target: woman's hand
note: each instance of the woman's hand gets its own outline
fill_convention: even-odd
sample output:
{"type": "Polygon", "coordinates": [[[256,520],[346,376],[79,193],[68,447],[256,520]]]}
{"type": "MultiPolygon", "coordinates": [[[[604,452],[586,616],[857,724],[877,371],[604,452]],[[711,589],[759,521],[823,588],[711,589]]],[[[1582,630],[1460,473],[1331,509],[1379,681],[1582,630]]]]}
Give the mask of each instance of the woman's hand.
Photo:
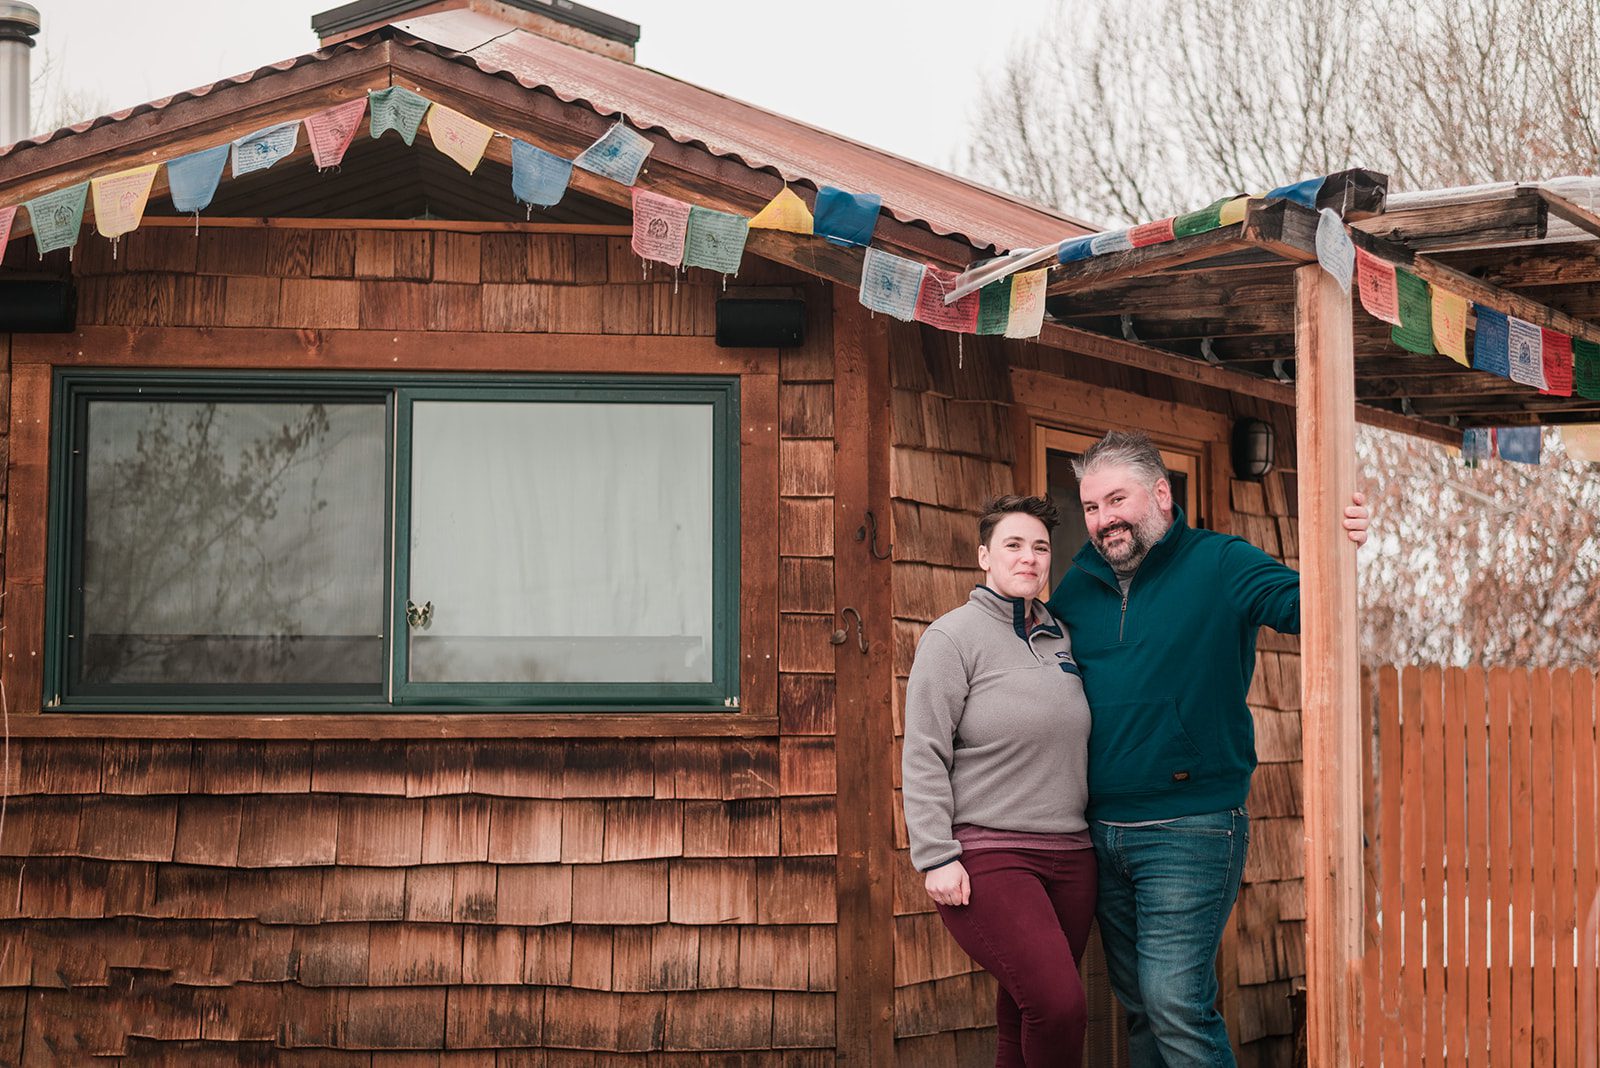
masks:
{"type": "Polygon", "coordinates": [[[931,899],[938,904],[953,906],[966,906],[970,900],[970,880],[966,870],[958,859],[925,873],[925,887],[931,899]]]}

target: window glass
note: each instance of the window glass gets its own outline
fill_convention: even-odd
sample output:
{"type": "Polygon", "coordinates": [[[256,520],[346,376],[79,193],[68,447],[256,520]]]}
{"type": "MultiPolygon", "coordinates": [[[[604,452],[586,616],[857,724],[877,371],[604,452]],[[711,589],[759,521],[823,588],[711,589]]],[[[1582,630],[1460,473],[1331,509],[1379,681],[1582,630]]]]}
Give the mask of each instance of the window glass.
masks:
{"type": "Polygon", "coordinates": [[[281,685],[380,691],[384,680],[386,415],[383,404],[106,399],[86,403],[79,466],[83,526],[72,598],[77,618],[68,639],[69,688],[75,692],[281,685]]]}
{"type": "Polygon", "coordinates": [[[417,401],[412,407],[409,601],[427,610],[426,622],[410,628],[409,680],[424,683],[710,683],[713,678],[713,411],[709,404],[417,401]]]}

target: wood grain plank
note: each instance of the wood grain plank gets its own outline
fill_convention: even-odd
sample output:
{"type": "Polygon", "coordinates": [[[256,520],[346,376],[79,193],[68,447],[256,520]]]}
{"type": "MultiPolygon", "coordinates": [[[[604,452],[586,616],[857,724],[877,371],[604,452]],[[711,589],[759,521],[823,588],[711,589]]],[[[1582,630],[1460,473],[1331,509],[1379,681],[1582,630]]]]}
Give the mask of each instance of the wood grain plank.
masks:
{"type": "Polygon", "coordinates": [[[1514,925],[1511,920],[1513,851],[1516,843],[1512,836],[1513,781],[1510,720],[1511,714],[1511,671],[1497,666],[1489,673],[1489,756],[1490,852],[1493,862],[1490,902],[1496,904],[1491,920],[1490,952],[1493,958],[1488,1006],[1492,1019],[1490,1047],[1496,1064],[1510,1063],[1513,1027],[1513,970],[1515,962],[1514,925]]]}
{"type": "Polygon", "coordinates": [[[1406,1024],[1407,1057],[1412,1064],[1426,1061],[1426,998],[1422,906],[1425,899],[1422,860],[1426,847],[1422,707],[1424,684],[1420,667],[1408,666],[1401,673],[1400,707],[1404,729],[1404,745],[1401,802],[1403,817],[1402,845],[1403,861],[1402,878],[1403,902],[1400,915],[1403,925],[1401,1010],[1406,1024]]]}
{"type": "Polygon", "coordinates": [[[1553,1064],[1576,1064],[1578,1059],[1575,1041],[1576,979],[1576,853],[1575,834],[1581,834],[1575,802],[1575,753],[1571,745],[1573,709],[1573,671],[1553,668],[1550,673],[1552,771],[1554,776],[1551,821],[1554,837],[1551,854],[1552,876],[1551,932],[1553,943],[1554,1011],[1550,1059],[1553,1064]]]}
{"type": "Polygon", "coordinates": [[[1600,826],[1600,802],[1596,799],[1597,763],[1600,759],[1600,740],[1596,731],[1596,674],[1581,669],[1574,672],[1572,682],[1572,746],[1575,759],[1574,778],[1576,808],[1574,826],[1580,831],[1576,836],[1576,917],[1579,943],[1575,1031],[1578,1047],[1575,1063],[1586,1067],[1600,1064],[1600,954],[1596,954],[1600,940],[1600,872],[1597,868],[1597,845],[1595,836],[1581,829],[1600,826]]]}
{"type": "Polygon", "coordinates": [[[1513,1019],[1511,1051],[1514,1063],[1524,1065],[1532,1063],[1533,1039],[1534,980],[1533,967],[1535,955],[1530,931],[1534,908],[1533,836],[1532,699],[1528,672],[1519,669],[1511,674],[1510,691],[1511,834],[1505,855],[1512,872],[1512,933],[1509,956],[1513,966],[1511,1007],[1513,1019]]]}
{"type": "Polygon", "coordinates": [[[1424,1060],[1426,1064],[1444,1064],[1448,969],[1445,958],[1444,873],[1446,834],[1445,735],[1443,701],[1443,670],[1432,664],[1422,669],[1422,716],[1419,726],[1421,735],[1423,827],[1418,858],[1422,875],[1420,921],[1423,928],[1423,982],[1425,994],[1420,1015],[1423,1026],[1424,1060]]]}
{"type": "Polygon", "coordinates": [[[1489,963],[1495,925],[1491,910],[1490,793],[1489,764],[1490,760],[1488,686],[1484,668],[1480,664],[1468,667],[1465,678],[1464,718],[1466,730],[1465,770],[1466,776],[1465,804],[1468,835],[1467,918],[1469,954],[1466,979],[1467,1003],[1474,1008],[1469,1020],[1465,1048],[1468,1064],[1488,1063],[1491,1013],[1484,1008],[1490,1002],[1489,963]]]}

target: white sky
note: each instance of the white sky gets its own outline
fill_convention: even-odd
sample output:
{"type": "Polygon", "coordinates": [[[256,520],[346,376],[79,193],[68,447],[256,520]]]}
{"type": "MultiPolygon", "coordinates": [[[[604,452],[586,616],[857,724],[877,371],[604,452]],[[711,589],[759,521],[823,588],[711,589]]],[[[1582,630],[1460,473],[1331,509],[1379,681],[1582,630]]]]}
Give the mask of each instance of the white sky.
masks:
{"type": "MultiPolygon", "coordinates": [[[[590,0],[591,6],[641,25],[640,64],[925,163],[951,168],[977,108],[973,105],[985,75],[998,68],[1012,44],[1045,20],[1055,0],[816,0],[801,6],[756,0],[590,0]]],[[[43,28],[33,63],[49,58],[72,92],[93,98],[110,112],[315,50],[310,15],[339,5],[339,0],[271,0],[263,4],[224,0],[30,0],[41,12],[43,28]]]]}

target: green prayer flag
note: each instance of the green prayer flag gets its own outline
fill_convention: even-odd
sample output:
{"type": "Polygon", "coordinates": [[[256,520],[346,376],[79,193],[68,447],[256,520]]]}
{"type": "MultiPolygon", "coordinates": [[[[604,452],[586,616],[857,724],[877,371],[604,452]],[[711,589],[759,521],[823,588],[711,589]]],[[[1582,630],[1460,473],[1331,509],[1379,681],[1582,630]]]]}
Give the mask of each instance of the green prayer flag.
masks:
{"type": "Polygon", "coordinates": [[[1413,353],[1430,355],[1435,352],[1432,331],[1432,305],[1430,291],[1427,283],[1404,269],[1395,268],[1400,324],[1391,328],[1391,338],[1396,345],[1413,353]]]}
{"type": "Polygon", "coordinates": [[[1580,339],[1573,338],[1574,364],[1574,377],[1573,386],[1574,392],[1586,398],[1600,400],[1600,344],[1580,339]]]}
{"type": "Polygon", "coordinates": [[[683,262],[685,266],[699,267],[724,274],[738,274],[749,229],[747,217],[692,205],[688,216],[683,262]]]}
{"type": "Polygon", "coordinates": [[[979,289],[979,309],[976,330],[978,335],[1003,335],[1008,328],[1010,316],[1012,281],[1012,276],[1007,276],[997,281],[987,284],[979,289]]]}
{"type": "Polygon", "coordinates": [[[26,205],[39,254],[74,246],[78,240],[90,184],[86,181],[81,183],[51,192],[27,201],[26,205]]]}
{"type": "Polygon", "coordinates": [[[377,139],[388,129],[392,128],[398,131],[405,144],[412,145],[418,129],[432,102],[427,98],[400,86],[392,86],[383,90],[369,91],[370,131],[372,138],[377,139]]]}
{"type": "Polygon", "coordinates": [[[1221,226],[1220,216],[1223,205],[1235,198],[1224,197],[1201,209],[1177,216],[1174,221],[1173,228],[1175,238],[1181,238],[1214,230],[1221,226]]]}

